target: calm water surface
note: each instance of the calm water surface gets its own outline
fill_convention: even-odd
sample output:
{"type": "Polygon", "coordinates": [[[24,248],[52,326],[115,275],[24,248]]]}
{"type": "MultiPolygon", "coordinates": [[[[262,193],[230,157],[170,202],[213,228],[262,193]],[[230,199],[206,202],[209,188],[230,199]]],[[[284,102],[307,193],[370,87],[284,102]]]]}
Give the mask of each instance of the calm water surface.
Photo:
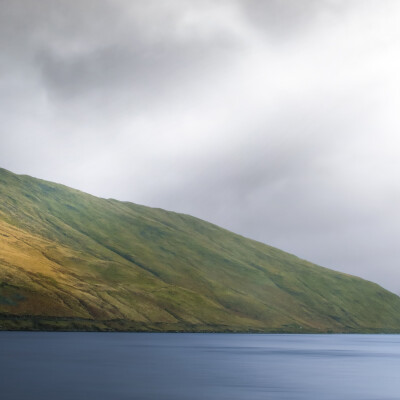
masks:
{"type": "Polygon", "coordinates": [[[25,399],[92,400],[133,400],[196,400],[200,399],[239,400],[299,399],[304,400],[375,400],[400,399],[400,336],[394,335],[262,335],[228,334],[157,334],[135,333],[21,333],[1,332],[0,337],[0,393],[3,400],[25,399]]]}

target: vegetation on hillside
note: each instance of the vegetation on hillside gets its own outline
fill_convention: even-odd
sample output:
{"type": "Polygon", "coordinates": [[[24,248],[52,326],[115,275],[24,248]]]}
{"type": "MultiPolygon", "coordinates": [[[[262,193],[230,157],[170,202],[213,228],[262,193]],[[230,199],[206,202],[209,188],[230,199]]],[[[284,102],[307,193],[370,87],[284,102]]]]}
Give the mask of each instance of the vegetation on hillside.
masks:
{"type": "Polygon", "coordinates": [[[0,169],[0,329],[208,331],[305,332],[359,332],[400,331],[400,298],[377,285],[359,278],[320,267],[272,247],[243,237],[191,216],[114,200],[98,198],[67,187],[0,169]]]}

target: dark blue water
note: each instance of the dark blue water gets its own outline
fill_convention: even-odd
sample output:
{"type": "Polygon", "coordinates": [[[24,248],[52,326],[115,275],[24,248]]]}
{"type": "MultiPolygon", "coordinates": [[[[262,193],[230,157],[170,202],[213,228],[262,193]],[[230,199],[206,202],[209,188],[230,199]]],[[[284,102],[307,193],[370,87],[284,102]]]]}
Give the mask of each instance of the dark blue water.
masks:
{"type": "Polygon", "coordinates": [[[256,335],[222,334],[154,334],[132,333],[21,333],[1,332],[0,337],[0,397],[4,400],[24,399],[91,400],[133,400],[196,400],[200,399],[237,400],[299,399],[306,400],[377,400],[400,399],[400,336],[394,335],[256,335]]]}

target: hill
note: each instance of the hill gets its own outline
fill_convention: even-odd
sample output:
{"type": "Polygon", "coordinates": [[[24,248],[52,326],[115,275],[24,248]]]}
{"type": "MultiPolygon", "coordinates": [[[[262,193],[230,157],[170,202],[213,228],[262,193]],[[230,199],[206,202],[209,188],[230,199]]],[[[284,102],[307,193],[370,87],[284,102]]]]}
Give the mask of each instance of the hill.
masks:
{"type": "Polygon", "coordinates": [[[98,198],[64,186],[0,169],[0,329],[69,330],[219,331],[293,332],[400,332],[400,298],[377,285],[359,278],[320,267],[277,249],[243,237],[194,217],[115,200],[98,198]]]}

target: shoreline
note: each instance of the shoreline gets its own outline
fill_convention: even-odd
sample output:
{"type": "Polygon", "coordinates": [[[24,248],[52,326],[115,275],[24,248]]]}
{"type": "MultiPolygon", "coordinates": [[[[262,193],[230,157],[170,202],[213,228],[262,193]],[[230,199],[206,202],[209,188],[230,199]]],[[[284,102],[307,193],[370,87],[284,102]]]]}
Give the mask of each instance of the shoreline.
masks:
{"type": "Polygon", "coordinates": [[[189,324],[182,322],[174,323],[144,323],[121,319],[105,320],[96,320],[80,318],[66,317],[50,317],[19,315],[6,315],[2,314],[0,317],[0,331],[17,332],[94,332],[149,333],[210,333],[253,334],[362,334],[400,334],[400,329],[382,328],[378,328],[358,329],[353,327],[349,327],[345,329],[332,328],[318,329],[313,329],[309,327],[291,326],[273,327],[269,328],[265,327],[247,327],[220,325],[194,324],[189,324]]]}

